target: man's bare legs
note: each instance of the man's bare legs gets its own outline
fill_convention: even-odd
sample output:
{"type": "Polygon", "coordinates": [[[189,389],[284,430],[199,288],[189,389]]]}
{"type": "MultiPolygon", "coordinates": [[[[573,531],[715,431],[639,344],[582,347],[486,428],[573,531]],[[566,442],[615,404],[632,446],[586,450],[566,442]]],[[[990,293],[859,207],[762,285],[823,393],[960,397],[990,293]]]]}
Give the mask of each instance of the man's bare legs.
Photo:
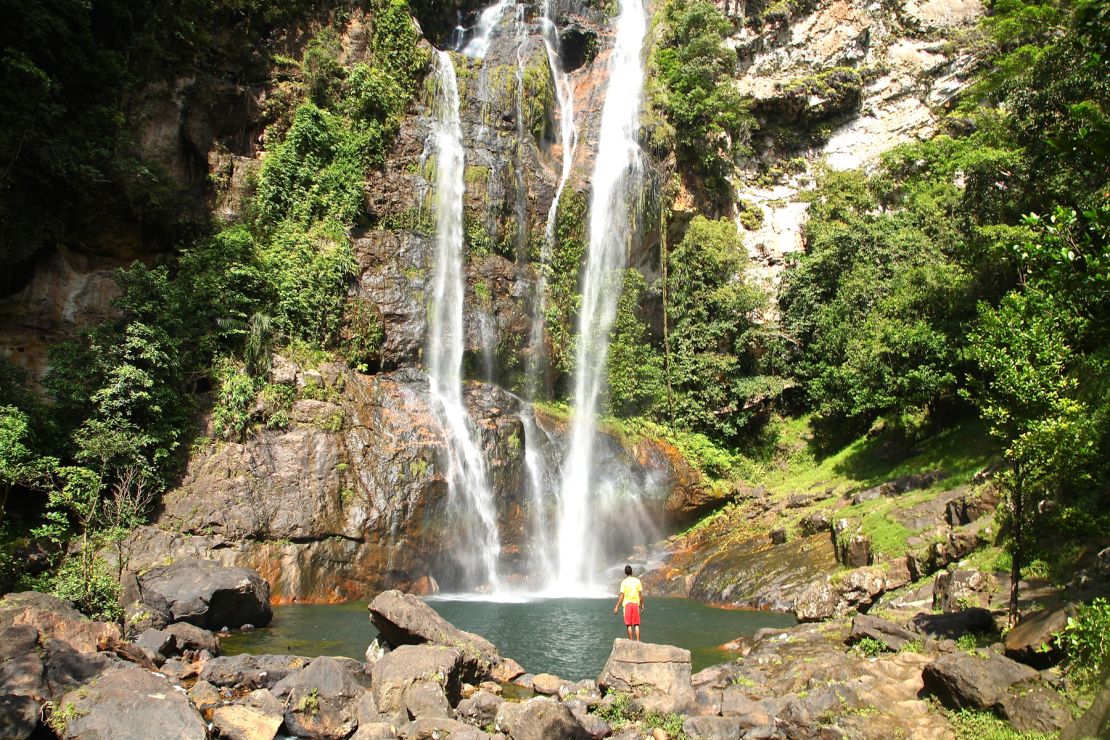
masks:
{"type": "Polygon", "coordinates": [[[626,630],[627,628],[628,638],[629,640],[633,640],[633,626],[631,625],[627,625],[626,630]]]}
{"type": "MultiPolygon", "coordinates": [[[[634,626],[635,635],[634,640],[636,641],[640,641],[640,628],[639,624],[634,626]]],[[[633,630],[630,628],[630,632],[633,630]]],[[[631,639],[631,633],[630,636],[631,639]]]]}

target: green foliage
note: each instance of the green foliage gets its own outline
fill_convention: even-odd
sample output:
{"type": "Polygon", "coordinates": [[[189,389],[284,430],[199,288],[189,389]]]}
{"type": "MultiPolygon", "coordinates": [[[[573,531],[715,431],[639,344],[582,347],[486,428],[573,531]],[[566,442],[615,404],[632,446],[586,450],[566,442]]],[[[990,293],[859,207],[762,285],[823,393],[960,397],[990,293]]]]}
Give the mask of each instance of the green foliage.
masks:
{"type": "Polygon", "coordinates": [[[631,705],[632,698],[630,694],[610,690],[605,697],[611,701],[601,703],[595,711],[598,716],[607,722],[614,731],[618,730],[634,721],[631,705]]]}
{"type": "Polygon", "coordinates": [[[679,163],[701,179],[712,198],[722,202],[730,195],[729,177],[733,170],[735,158],[748,152],[746,145],[754,121],[731,80],[735,69],[735,53],[725,42],[733,31],[731,22],[714,4],[705,0],[668,0],[662,14],[665,25],[663,37],[654,54],[653,65],[662,84],[659,104],[675,133],[679,163]]]}
{"type": "Polygon", "coordinates": [[[1021,733],[1015,730],[1006,722],[988,711],[982,710],[963,709],[956,711],[945,711],[957,740],[1047,740],[1052,736],[1034,732],[1026,733],[1021,733]]]}
{"type": "Polygon", "coordinates": [[[92,556],[88,564],[83,557],[68,557],[58,569],[33,584],[35,589],[73,602],[80,611],[96,620],[115,621],[123,616],[119,603],[120,585],[112,568],[103,558],[92,556]]]}
{"type": "Polygon", "coordinates": [[[871,637],[864,637],[852,647],[852,651],[861,656],[869,658],[877,657],[887,650],[886,645],[879,640],[871,637]]]}
{"type": "Polygon", "coordinates": [[[1067,655],[1067,672],[1069,679],[1084,691],[1096,691],[1110,671],[1110,600],[1100,597],[1087,604],[1081,605],[1075,617],[1069,617],[1066,626],[1057,636],[1057,642],[1067,655]]]}
{"type": "Polygon", "coordinates": [[[586,253],[588,236],[587,231],[587,213],[588,203],[587,194],[568,188],[563,191],[559,201],[550,260],[549,264],[539,266],[547,271],[549,298],[547,305],[546,323],[552,342],[552,362],[561,372],[568,373],[573,370],[574,354],[571,337],[575,325],[580,297],[577,291],[580,270],[586,253]]]}
{"type": "Polygon", "coordinates": [[[216,368],[216,380],[218,387],[216,402],[213,408],[213,429],[216,436],[223,439],[238,441],[242,440],[251,423],[251,413],[256,397],[256,382],[248,373],[231,362],[226,361],[216,368]]]}
{"type": "Polygon", "coordinates": [[[664,400],[665,394],[662,356],[651,346],[649,329],[645,320],[638,314],[649,289],[641,273],[633,268],[624,271],[621,291],[614,320],[610,332],[610,344],[607,358],[608,396],[609,413],[620,416],[630,416],[646,413],[664,400]]]}
{"type": "Polygon", "coordinates": [[[686,718],[684,715],[677,713],[671,713],[663,714],[655,712],[651,712],[646,714],[643,720],[644,726],[651,729],[660,729],[664,731],[669,740],[685,740],[688,736],[684,730],[683,725],[686,718]]]}
{"type": "Polygon", "coordinates": [[[711,221],[698,215],[691,222],[684,238],[669,254],[668,301],[665,308],[670,319],[671,382],[672,398],[666,413],[677,427],[704,433],[716,439],[728,442],[736,439],[748,419],[744,409],[747,397],[741,395],[743,378],[755,367],[748,355],[750,334],[754,324],[755,313],[763,304],[763,295],[742,280],[746,256],[733,223],[727,220],[711,221]]]}

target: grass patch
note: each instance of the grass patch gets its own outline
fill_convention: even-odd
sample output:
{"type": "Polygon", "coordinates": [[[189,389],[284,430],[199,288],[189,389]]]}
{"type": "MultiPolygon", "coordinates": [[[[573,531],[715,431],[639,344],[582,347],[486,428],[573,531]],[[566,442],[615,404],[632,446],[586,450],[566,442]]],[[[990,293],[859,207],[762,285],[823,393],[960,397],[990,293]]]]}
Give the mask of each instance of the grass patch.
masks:
{"type": "Polygon", "coordinates": [[[943,710],[947,717],[958,740],[1047,740],[1055,736],[1042,733],[1021,733],[1015,730],[1008,724],[990,712],[964,709],[957,711],[951,711],[943,710]]]}

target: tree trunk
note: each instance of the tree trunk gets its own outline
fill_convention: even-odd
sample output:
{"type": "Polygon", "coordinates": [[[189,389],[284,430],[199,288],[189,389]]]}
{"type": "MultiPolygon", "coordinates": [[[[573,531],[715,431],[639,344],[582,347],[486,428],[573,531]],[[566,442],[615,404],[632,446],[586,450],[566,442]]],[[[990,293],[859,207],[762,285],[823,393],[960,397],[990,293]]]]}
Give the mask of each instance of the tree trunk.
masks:
{"type": "Polygon", "coordinates": [[[1017,619],[1020,575],[1024,557],[1024,515],[1023,488],[1020,467],[1015,465],[1012,492],[1011,510],[1013,515],[1013,540],[1008,622],[1011,629],[1016,623],[1017,619]]]}

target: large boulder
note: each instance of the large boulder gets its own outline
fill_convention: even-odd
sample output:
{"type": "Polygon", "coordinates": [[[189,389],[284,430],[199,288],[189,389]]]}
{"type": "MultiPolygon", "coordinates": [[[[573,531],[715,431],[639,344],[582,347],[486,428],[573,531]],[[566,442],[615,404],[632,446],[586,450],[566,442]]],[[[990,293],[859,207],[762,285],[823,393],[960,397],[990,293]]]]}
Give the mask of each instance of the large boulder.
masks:
{"type": "Polygon", "coordinates": [[[610,690],[628,693],[638,698],[645,709],[666,713],[687,711],[693,708],[696,702],[691,681],[691,656],[690,651],[672,646],[647,643],[619,638],[614,641],[612,651],[598,679],[599,687],[604,691],[610,690]]]}
{"type": "Polygon", "coordinates": [[[588,740],[589,734],[566,705],[548,697],[538,697],[519,704],[508,702],[501,705],[495,723],[496,728],[516,740],[547,740],[551,738],[559,738],[565,740],[588,740]]]}
{"type": "Polygon", "coordinates": [[[225,627],[234,628],[249,624],[257,627],[267,625],[272,619],[269,584],[255,571],[243,568],[228,567],[209,560],[185,559],[166,566],[156,567],[131,579],[125,590],[125,602],[135,600],[148,605],[154,610],[168,612],[173,622],[187,622],[202,628],[217,630],[225,627]]]}
{"type": "Polygon", "coordinates": [[[207,651],[213,656],[218,656],[222,650],[218,637],[210,631],[195,626],[187,622],[179,622],[167,626],[163,631],[174,636],[177,651],[207,651]]]}
{"type": "Polygon", "coordinates": [[[991,652],[981,656],[960,651],[942,656],[925,667],[922,674],[924,692],[936,696],[941,703],[952,709],[990,709],[1004,697],[1008,688],[1016,683],[1035,679],[1038,673],[1032,668],[991,652]]]}
{"type": "Polygon", "coordinates": [[[310,663],[311,659],[299,656],[261,655],[242,654],[234,656],[220,656],[207,661],[202,668],[199,679],[220,687],[240,687],[252,689],[271,688],[280,681],[302,670],[310,663]]]}
{"type": "Polygon", "coordinates": [[[318,738],[345,738],[353,732],[357,725],[356,709],[359,701],[366,693],[366,689],[355,680],[344,661],[331,657],[317,657],[303,670],[293,675],[284,718],[286,728],[290,733],[299,737],[318,738]]]}
{"type": "Polygon", "coordinates": [[[99,680],[68,693],[57,703],[55,720],[62,728],[59,734],[65,738],[112,738],[116,740],[149,740],[153,738],[167,738],[207,740],[207,725],[183,692],[177,691],[166,679],[138,666],[126,665],[104,671],[99,680]]]}
{"type": "Polygon", "coordinates": [[[854,616],[849,635],[846,641],[849,644],[855,644],[866,638],[874,639],[885,645],[887,649],[896,652],[908,643],[920,638],[918,634],[897,625],[887,620],[872,616],[863,614],[854,616]]]}
{"type": "Polygon", "coordinates": [[[492,676],[494,668],[501,660],[496,648],[492,643],[479,635],[461,630],[448,622],[417,596],[390,589],[377,595],[368,606],[371,620],[387,643],[394,648],[404,645],[430,644],[459,648],[467,671],[463,679],[474,684],[492,676]]]}
{"type": "Polygon", "coordinates": [[[972,608],[960,612],[937,614],[919,613],[912,618],[912,625],[918,631],[935,639],[955,639],[968,632],[985,633],[995,629],[994,618],[990,611],[982,608],[972,608]]]}
{"type": "Polygon", "coordinates": [[[0,629],[20,625],[30,625],[36,628],[44,639],[51,638],[63,641],[79,652],[96,652],[104,645],[119,640],[121,630],[114,624],[91,621],[74,608],[72,604],[54,596],[36,592],[7,593],[0,601],[0,629]]]}
{"type": "Polygon", "coordinates": [[[1041,669],[1049,667],[1061,659],[1061,652],[1055,644],[1056,635],[1066,626],[1068,617],[1074,615],[1074,606],[1059,606],[1039,610],[1022,617],[1014,627],[1006,635],[1004,644],[1007,657],[1041,669]]]}
{"type": "Polygon", "coordinates": [[[436,645],[402,645],[381,658],[372,669],[372,694],[377,709],[383,715],[403,721],[408,719],[409,709],[407,699],[412,698],[408,693],[411,686],[427,681],[433,681],[441,686],[451,705],[457,704],[461,694],[461,676],[463,669],[463,656],[460,649],[436,645]]]}

